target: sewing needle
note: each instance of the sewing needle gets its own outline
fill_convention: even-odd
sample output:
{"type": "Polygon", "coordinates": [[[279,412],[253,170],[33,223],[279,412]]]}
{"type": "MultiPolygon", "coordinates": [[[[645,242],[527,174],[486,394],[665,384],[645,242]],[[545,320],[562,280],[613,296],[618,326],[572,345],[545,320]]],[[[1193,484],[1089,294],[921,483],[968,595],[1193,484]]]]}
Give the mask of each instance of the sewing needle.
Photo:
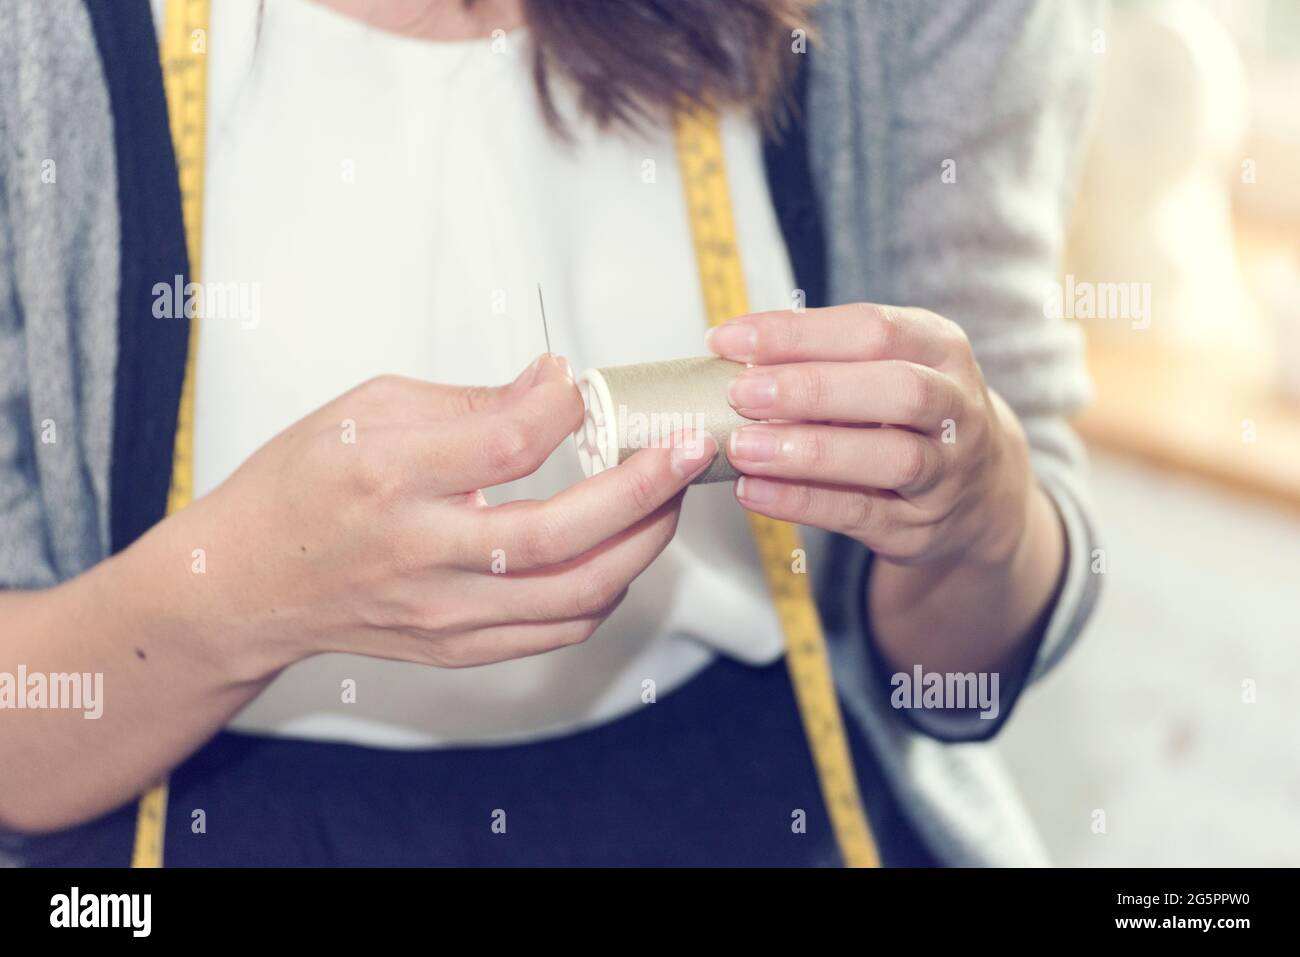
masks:
{"type": "Polygon", "coordinates": [[[537,285],[539,304],[547,350],[547,354],[551,354],[551,347],[549,339],[549,334],[545,314],[544,304],[540,282],[537,285]]]}

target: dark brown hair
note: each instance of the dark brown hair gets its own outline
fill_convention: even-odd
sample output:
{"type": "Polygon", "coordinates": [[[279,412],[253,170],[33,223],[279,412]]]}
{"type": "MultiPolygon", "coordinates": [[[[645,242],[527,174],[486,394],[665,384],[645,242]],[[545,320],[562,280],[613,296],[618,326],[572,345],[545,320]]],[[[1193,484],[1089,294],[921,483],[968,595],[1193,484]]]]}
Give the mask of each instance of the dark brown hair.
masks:
{"type": "Polygon", "coordinates": [[[543,111],[553,126],[561,126],[551,91],[551,76],[558,71],[577,85],[580,107],[602,127],[659,120],[685,105],[709,108],[739,107],[750,110],[765,119],[773,115],[788,75],[793,71],[795,30],[811,33],[808,15],[816,0],[523,0],[524,17],[534,41],[534,76],[543,111]]]}
{"type": "MultiPolygon", "coordinates": [[[[577,86],[580,109],[603,127],[661,121],[684,106],[712,109],[739,108],[753,112],[764,123],[778,118],[787,79],[794,71],[796,37],[810,38],[809,12],[818,0],[521,0],[524,18],[533,39],[533,74],[542,110],[553,129],[564,130],[552,93],[552,78],[560,73],[577,86]]],[[[266,0],[260,0],[258,12],[259,33],[266,0]]],[[[477,0],[462,0],[468,8],[477,0]]]]}

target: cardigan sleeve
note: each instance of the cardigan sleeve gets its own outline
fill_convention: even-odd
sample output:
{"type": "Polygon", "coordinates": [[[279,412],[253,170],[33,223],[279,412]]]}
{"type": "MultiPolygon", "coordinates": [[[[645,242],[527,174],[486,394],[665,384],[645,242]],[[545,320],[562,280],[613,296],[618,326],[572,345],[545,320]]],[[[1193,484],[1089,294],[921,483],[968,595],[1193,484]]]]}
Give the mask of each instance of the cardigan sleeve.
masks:
{"type": "Polygon", "coordinates": [[[39,588],[70,578],[102,559],[107,538],[107,486],[116,350],[119,226],[117,181],[113,156],[113,123],[87,5],[77,0],[49,0],[41,5],[0,0],[0,588],[39,588]]]}
{"type": "MultiPolygon", "coordinates": [[[[40,587],[54,583],[55,575],[46,541],[42,501],[37,478],[27,387],[28,377],[23,325],[16,282],[14,230],[11,214],[13,120],[9,108],[9,98],[0,96],[0,589],[40,587]]],[[[10,20],[15,14],[11,8],[0,8],[0,88],[9,88],[16,81],[17,63],[10,20]]]]}
{"type": "MultiPolygon", "coordinates": [[[[1003,684],[1001,725],[1021,687],[1047,674],[1079,635],[1097,600],[1101,578],[1092,571],[1099,544],[1086,484],[1085,451],[1067,421],[1090,395],[1080,332],[1044,306],[1055,286],[1090,108],[1098,56],[1091,51],[1096,32],[1103,27],[1100,4],[1091,0],[831,0],[818,27],[824,44],[811,58],[809,130],[814,179],[827,228],[830,293],[833,302],[868,301],[925,307],[964,327],[989,385],[1005,398],[1024,424],[1036,477],[1055,503],[1065,530],[1069,555],[1056,594],[1022,674],[1003,684]]],[[[921,730],[947,741],[988,738],[991,722],[917,710],[904,712],[921,730]]]]}

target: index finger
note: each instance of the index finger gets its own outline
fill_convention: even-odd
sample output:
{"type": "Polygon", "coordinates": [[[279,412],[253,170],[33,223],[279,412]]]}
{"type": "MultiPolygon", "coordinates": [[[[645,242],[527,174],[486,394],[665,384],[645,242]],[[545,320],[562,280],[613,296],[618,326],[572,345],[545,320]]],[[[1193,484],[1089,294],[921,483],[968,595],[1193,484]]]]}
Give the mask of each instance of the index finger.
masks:
{"type": "Polygon", "coordinates": [[[471,551],[477,556],[490,554],[493,549],[503,548],[511,567],[519,569],[546,567],[574,559],[657,511],[709,465],[717,451],[717,443],[705,432],[688,441],[674,441],[670,448],[643,448],[623,462],[578,483],[546,500],[515,501],[488,507],[475,513],[476,530],[471,536],[471,551]]]}
{"type": "Polygon", "coordinates": [[[961,334],[954,324],[926,310],[860,303],[797,312],[783,311],[756,313],[738,318],[711,330],[705,339],[710,349],[724,358],[759,365],[812,361],[870,361],[884,359],[899,359],[939,368],[953,351],[961,334]]]}

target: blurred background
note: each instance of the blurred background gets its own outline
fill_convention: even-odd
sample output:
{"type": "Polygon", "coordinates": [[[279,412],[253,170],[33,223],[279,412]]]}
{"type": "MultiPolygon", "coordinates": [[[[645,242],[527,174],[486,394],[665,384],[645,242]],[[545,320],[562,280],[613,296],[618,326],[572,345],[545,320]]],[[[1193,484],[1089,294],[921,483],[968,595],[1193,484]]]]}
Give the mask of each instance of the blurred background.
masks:
{"type": "Polygon", "coordinates": [[[1103,600],[1088,632],[1060,670],[1029,695],[998,742],[1057,865],[1300,865],[1300,0],[1115,0],[1092,39],[1104,90],[1091,136],[1058,301],[1084,329],[1095,387],[1094,403],[1076,423],[1090,447],[1105,549],[1093,566],[1105,578],[1103,600]]]}

